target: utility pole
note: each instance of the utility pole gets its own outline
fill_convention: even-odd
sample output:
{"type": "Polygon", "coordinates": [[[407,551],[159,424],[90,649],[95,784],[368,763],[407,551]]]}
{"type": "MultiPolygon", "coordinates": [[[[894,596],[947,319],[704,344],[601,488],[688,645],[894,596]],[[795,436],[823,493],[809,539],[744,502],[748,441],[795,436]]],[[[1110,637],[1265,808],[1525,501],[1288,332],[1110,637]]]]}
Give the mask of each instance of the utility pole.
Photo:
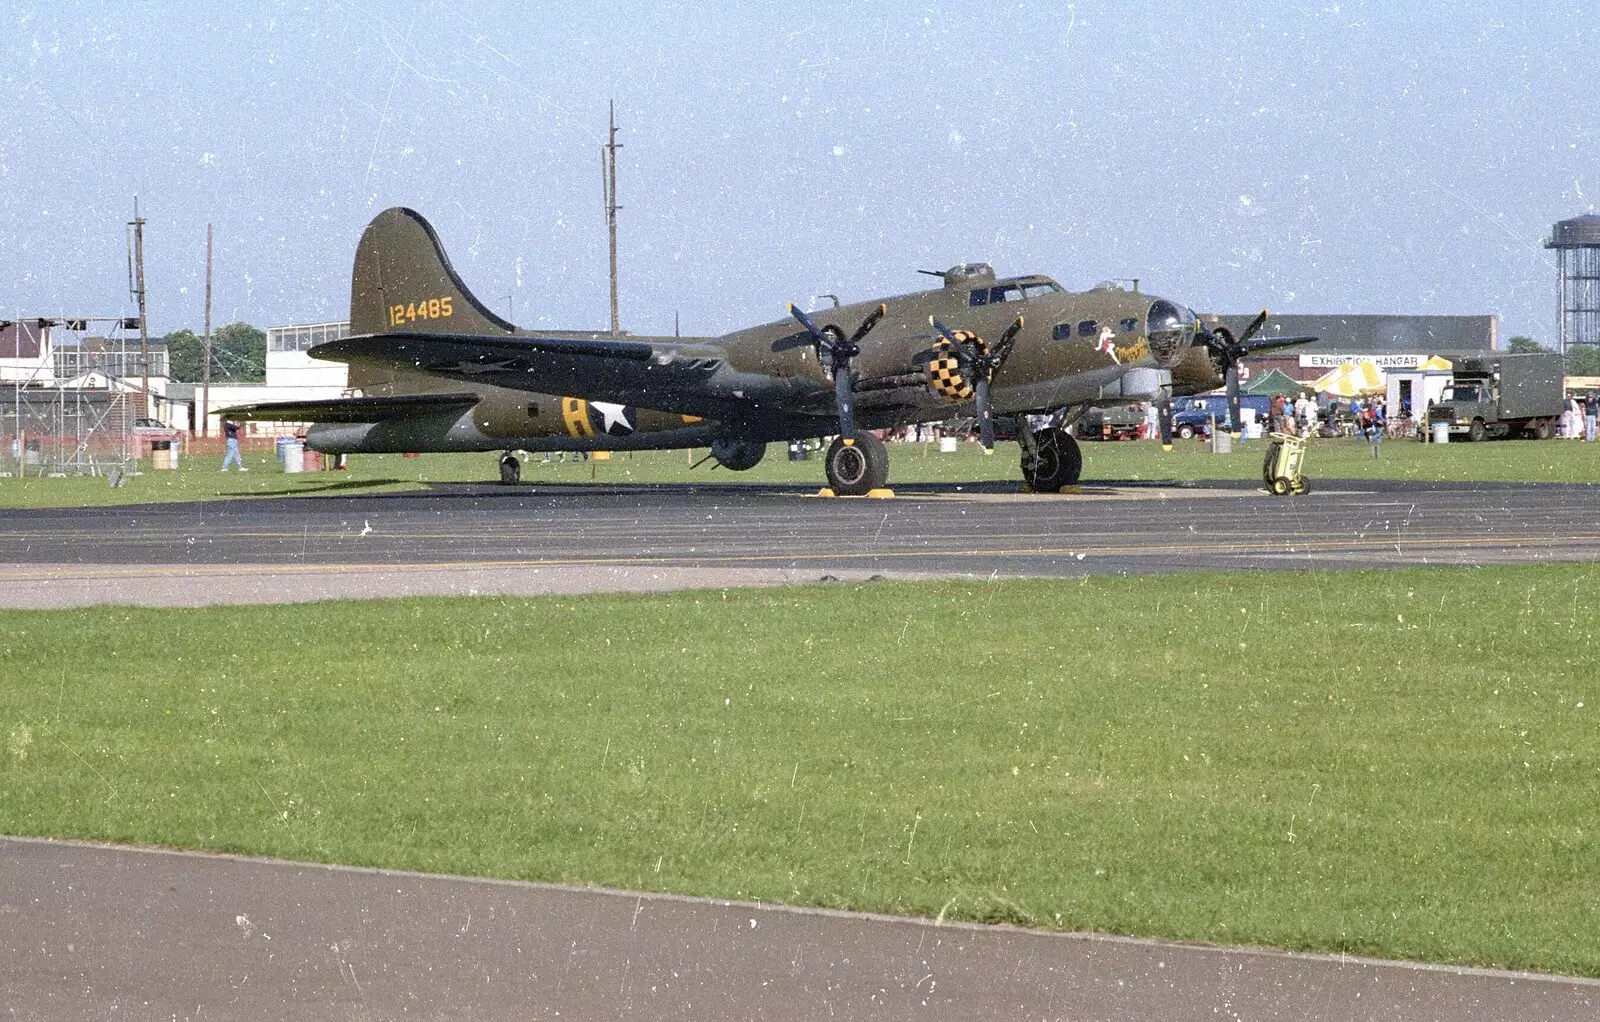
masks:
{"type": "Polygon", "coordinates": [[[139,318],[141,361],[141,394],[145,412],[139,418],[151,415],[149,391],[149,350],[143,252],[143,228],[146,221],[139,215],[137,197],[135,195],[134,208],[135,219],[127,225],[133,229],[134,249],[133,253],[135,286],[134,295],[137,300],[139,318]]]}
{"type": "Polygon", "coordinates": [[[620,208],[616,202],[616,151],[624,146],[616,142],[617,131],[613,100],[610,104],[608,143],[602,147],[602,175],[609,240],[610,296],[611,334],[615,336],[620,334],[618,295],[617,233],[617,213],[620,208]]]}
{"type": "Polygon", "coordinates": [[[209,410],[209,391],[212,369],[212,321],[213,241],[213,226],[208,222],[207,233],[203,360],[203,372],[200,420],[200,436],[208,436],[209,410]]]}

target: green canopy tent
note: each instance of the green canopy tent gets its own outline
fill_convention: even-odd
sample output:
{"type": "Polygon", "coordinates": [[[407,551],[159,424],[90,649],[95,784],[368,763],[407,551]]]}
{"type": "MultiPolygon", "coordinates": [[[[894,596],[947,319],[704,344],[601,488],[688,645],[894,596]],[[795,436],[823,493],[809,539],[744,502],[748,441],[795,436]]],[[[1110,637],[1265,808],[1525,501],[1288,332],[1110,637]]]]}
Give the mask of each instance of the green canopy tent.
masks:
{"type": "Polygon", "coordinates": [[[1271,371],[1252,381],[1242,388],[1242,393],[1258,396],[1271,396],[1281,394],[1299,394],[1305,390],[1305,385],[1297,382],[1280,370],[1272,369],[1271,371]]]}

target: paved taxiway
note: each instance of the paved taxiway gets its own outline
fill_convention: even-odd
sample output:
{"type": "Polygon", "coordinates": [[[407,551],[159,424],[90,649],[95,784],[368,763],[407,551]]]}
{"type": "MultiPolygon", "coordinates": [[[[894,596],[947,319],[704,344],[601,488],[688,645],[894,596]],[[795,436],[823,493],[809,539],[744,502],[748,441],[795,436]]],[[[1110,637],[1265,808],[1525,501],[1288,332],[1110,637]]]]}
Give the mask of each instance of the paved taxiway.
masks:
{"type": "Polygon", "coordinates": [[[301,865],[230,857],[0,839],[0,1006],[18,1018],[318,1019],[870,1019],[1289,1020],[1296,1022],[1562,1022],[1600,1016],[1600,984],[1595,981],[1031,931],[618,892],[301,865]]]}
{"type": "Polygon", "coordinates": [[[1344,568],[1434,564],[1484,564],[1600,560],[1600,487],[1527,484],[1417,484],[1323,481],[1305,497],[1273,498],[1242,484],[1095,484],[1059,497],[1018,494],[1013,486],[907,487],[893,500],[813,498],[799,488],[737,485],[586,486],[445,484],[417,494],[307,497],[81,509],[0,511],[0,605],[18,607],[94,603],[276,602],[360,595],[577,592],[812,581],[820,577],[1041,576],[1243,568],[1344,568]]]}

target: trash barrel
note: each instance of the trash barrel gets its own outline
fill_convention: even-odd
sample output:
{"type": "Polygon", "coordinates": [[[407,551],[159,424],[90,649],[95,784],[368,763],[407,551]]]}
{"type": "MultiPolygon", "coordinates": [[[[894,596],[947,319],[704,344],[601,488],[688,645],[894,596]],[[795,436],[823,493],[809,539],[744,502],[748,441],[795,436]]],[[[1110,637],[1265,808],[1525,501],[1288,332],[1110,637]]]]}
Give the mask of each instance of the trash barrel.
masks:
{"type": "Polygon", "coordinates": [[[1431,424],[1432,434],[1432,441],[1437,444],[1449,443],[1449,423],[1445,421],[1437,421],[1431,424]]]}
{"type": "Polygon", "coordinates": [[[289,445],[296,442],[294,437],[281,436],[276,438],[275,447],[275,454],[280,463],[284,462],[286,449],[289,445]]]}
{"type": "Polygon", "coordinates": [[[284,448],[284,473],[300,473],[304,471],[304,445],[300,442],[291,440],[284,448]]]}

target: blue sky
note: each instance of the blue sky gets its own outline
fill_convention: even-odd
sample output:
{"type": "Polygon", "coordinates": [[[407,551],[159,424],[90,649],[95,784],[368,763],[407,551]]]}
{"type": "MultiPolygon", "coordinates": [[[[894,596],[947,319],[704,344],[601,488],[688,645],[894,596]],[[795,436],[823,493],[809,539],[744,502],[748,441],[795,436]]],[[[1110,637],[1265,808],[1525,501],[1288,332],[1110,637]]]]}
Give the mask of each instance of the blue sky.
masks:
{"type": "Polygon", "coordinates": [[[620,160],[622,320],[631,331],[711,334],[782,316],[784,302],[831,291],[853,300],[926,287],[913,270],[983,259],[1003,273],[1047,272],[1074,289],[1125,276],[1204,311],[1500,313],[1504,332],[1554,339],[1555,268],[1540,244],[1553,221],[1593,210],[1600,191],[1600,115],[1595,82],[1600,3],[1004,4],[853,3],[701,5],[572,2],[556,5],[341,2],[247,4],[22,2],[0,5],[0,317],[128,312],[124,233],[135,193],[144,212],[152,331],[201,326],[206,222],[217,229],[216,320],[267,324],[344,318],[354,246],[364,224],[387,205],[412,205],[435,223],[458,270],[481,299],[529,326],[599,328],[607,322],[605,233],[599,175],[607,99],[615,98],[625,146],[620,160]]]}

